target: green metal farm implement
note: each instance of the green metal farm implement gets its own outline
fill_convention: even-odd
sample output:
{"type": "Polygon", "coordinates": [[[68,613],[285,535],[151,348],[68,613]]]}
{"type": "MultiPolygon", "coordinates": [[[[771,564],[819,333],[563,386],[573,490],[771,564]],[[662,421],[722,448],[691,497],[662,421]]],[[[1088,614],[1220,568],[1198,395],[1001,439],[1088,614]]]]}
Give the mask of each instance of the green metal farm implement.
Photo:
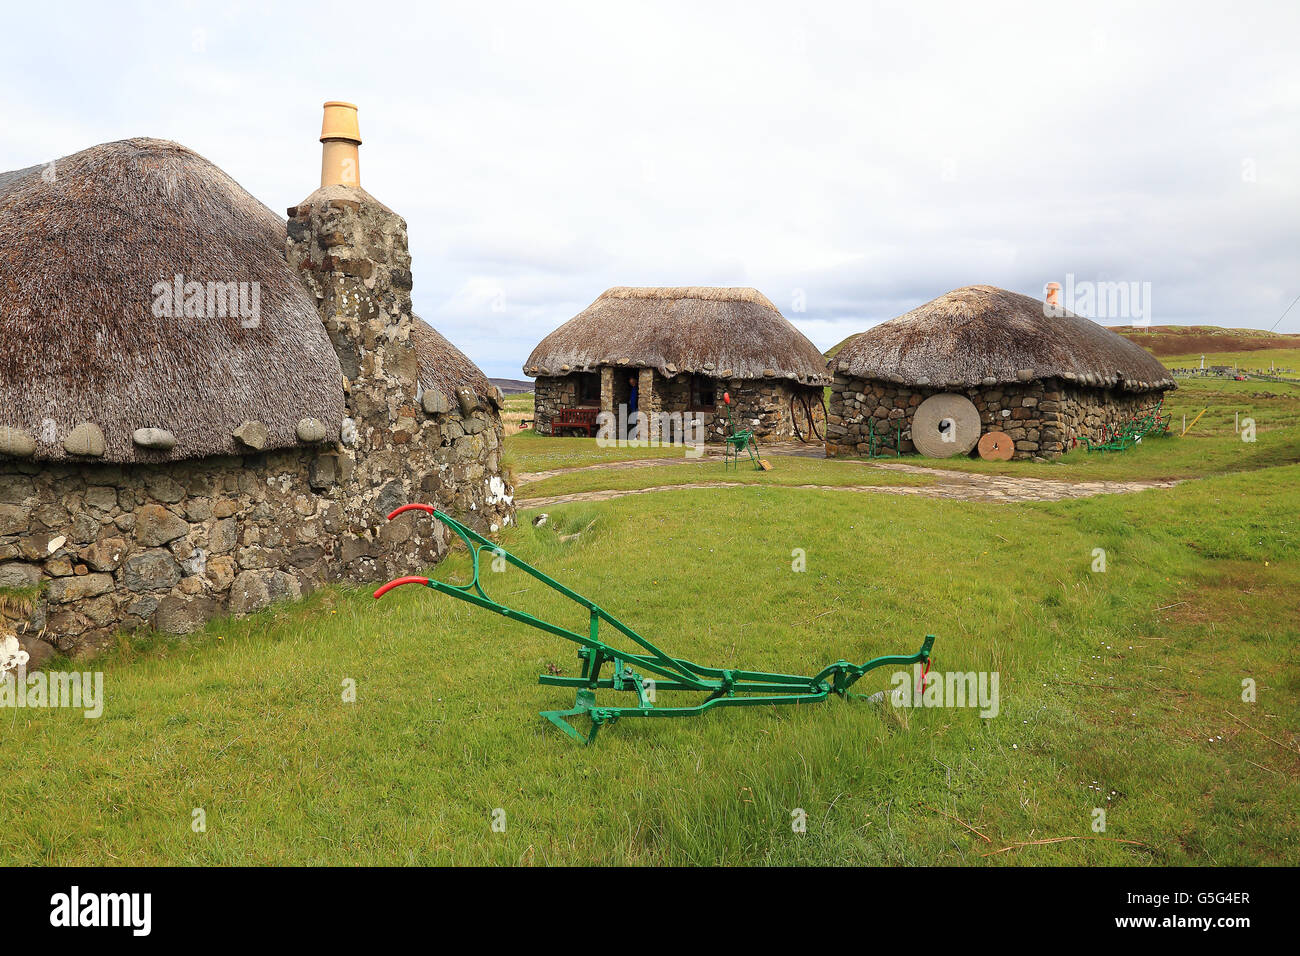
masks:
{"type": "Polygon", "coordinates": [[[868,457],[873,459],[886,456],[887,452],[892,451],[894,457],[901,457],[902,435],[902,424],[895,424],[892,435],[887,427],[879,433],[876,430],[876,423],[874,418],[868,420],[868,434],[867,451],[868,457]]]}
{"type": "Polygon", "coordinates": [[[376,600],[400,585],[417,584],[578,644],[580,676],[539,675],[539,684],[577,689],[573,708],[540,712],[546,719],[579,743],[592,743],[601,727],[626,717],[695,717],[714,708],[815,703],[833,694],[849,699],[851,687],[868,672],[884,666],[906,667],[921,661],[928,672],[934,637],[927,634],[917,654],[881,656],[860,664],[839,660],[811,676],[706,667],[671,656],[587,598],[566,587],[449,516],[426,504],[407,504],[388,514],[389,521],[412,509],[426,511],[457,534],[468,548],[472,561],[472,580],[461,586],[423,577],[400,577],[374,591],[376,600]],[[482,588],[480,552],[486,547],[490,560],[505,560],[586,610],[590,622],[585,632],[568,629],[495,601],[482,588]],[[702,701],[688,706],[656,706],[658,691],[684,691],[706,695],[702,701]],[[627,706],[598,706],[595,699],[597,690],[621,691],[635,695],[635,703],[627,706]],[[603,624],[639,647],[639,651],[626,651],[613,647],[600,637],[603,624]],[[568,721],[576,716],[590,719],[590,730],[584,735],[568,721]]]}
{"type": "Polygon", "coordinates": [[[1100,439],[1095,441],[1084,435],[1080,439],[1089,452],[1123,451],[1141,442],[1143,438],[1154,435],[1163,435],[1168,433],[1171,417],[1163,412],[1163,402],[1159,401],[1154,405],[1141,411],[1133,417],[1117,426],[1106,430],[1100,439]]]}
{"type": "Polygon", "coordinates": [[[757,452],[757,444],[751,429],[737,430],[732,412],[732,400],[728,392],[724,392],[723,398],[727,413],[730,433],[725,437],[724,458],[724,470],[732,466],[739,467],[739,456],[742,451],[746,451],[756,470],[765,470],[762,461],[757,452]]]}

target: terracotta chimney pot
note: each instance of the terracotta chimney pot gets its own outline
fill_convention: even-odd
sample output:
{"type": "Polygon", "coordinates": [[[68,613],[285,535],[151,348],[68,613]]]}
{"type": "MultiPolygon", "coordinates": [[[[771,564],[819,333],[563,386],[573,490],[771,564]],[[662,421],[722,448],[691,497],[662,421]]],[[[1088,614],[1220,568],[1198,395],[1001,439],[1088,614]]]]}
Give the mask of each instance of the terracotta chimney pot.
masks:
{"type": "Polygon", "coordinates": [[[340,101],[329,101],[324,104],[324,113],[320,140],[323,144],[322,157],[321,186],[340,185],[354,187],[360,187],[359,166],[359,147],[361,143],[356,105],[340,101]]]}

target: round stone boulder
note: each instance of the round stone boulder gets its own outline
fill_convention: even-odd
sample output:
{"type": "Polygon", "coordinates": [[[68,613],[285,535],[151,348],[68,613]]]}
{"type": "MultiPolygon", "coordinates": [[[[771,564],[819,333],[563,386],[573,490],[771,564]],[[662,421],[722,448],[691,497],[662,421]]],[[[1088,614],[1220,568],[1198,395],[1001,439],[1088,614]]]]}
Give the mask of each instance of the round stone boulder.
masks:
{"type": "Polygon", "coordinates": [[[315,418],[304,418],[298,422],[296,430],[298,439],[305,443],[316,443],[323,442],[327,436],[327,429],[323,422],[315,418]]]}
{"type": "Polygon", "coordinates": [[[137,428],[133,433],[133,442],[140,447],[163,451],[170,451],[176,447],[176,439],[172,431],[151,427],[137,428]]]}
{"type": "Polygon", "coordinates": [[[103,457],[106,450],[105,440],[102,430],[96,425],[92,423],[80,423],[65,438],[63,444],[65,451],[71,455],[90,457],[103,457]]]}
{"type": "Polygon", "coordinates": [[[34,439],[27,431],[9,426],[0,426],[0,455],[21,458],[31,457],[35,453],[36,447],[34,439]]]}

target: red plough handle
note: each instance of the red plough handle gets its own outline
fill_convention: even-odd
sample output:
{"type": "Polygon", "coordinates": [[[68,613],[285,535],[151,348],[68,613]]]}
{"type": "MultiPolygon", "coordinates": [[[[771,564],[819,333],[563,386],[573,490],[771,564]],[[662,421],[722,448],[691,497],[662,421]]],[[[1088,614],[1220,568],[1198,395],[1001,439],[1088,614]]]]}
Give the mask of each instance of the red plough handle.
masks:
{"type": "Polygon", "coordinates": [[[387,583],[376,590],[373,595],[374,599],[379,599],[391,590],[402,585],[413,584],[419,584],[425,586],[429,586],[429,579],[424,577],[407,576],[395,579],[387,583]]]}
{"type": "MultiPolygon", "coordinates": [[[[408,584],[419,584],[425,586],[429,586],[429,579],[424,577],[408,576],[395,579],[378,588],[373,595],[374,599],[379,599],[391,590],[397,587],[408,584]]],[[[402,506],[392,511],[386,518],[390,520],[405,512],[413,510],[422,510],[432,515],[436,512],[433,506],[420,503],[410,503],[402,506]]]]}
{"type": "Polygon", "coordinates": [[[427,504],[413,503],[401,506],[390,513],[386,518],[390,520],[403,513],[412,510],[422,510],[432,515],[435,511],[434,507],[427,504]]]}

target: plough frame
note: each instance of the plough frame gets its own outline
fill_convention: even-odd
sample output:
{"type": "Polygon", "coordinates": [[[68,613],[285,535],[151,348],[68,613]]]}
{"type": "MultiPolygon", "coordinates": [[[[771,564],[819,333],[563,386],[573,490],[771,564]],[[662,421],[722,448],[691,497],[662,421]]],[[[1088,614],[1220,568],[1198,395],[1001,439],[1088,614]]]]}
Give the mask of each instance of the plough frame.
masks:
{"type": "Polygon", "coordinates": [[[904,667],[923,661],[928,671],[934,635],[927,635],[916,654],[882,656],[857,665],[841,659],[811,676],[707,667],[671,656],[601,607],[449,516],[427,504],[407,504],[388,514],[389,521],[408,511],[423,510],[450,528],[465,544],[471,554],[473,579],[460,586],[424,577],[409,576],[394,579],[373,592],[376,600],[398,586],[418,584],[578,644],[581,672],[576,678],[542,673],[539,684],[578,689],[573,708],[540,712],[542,716],[580,744],[594,741],[601,727],[625,717],[692,717],[717,707],[797,704],[821,702],[831,694],[852,698],[849,689],[868,672],[889,665],[904,667]],[[486,547],[493,558],[505,560],[588,611],[589,625],[586,633],[565,628],[495,601],[480,586],[480,552],[486,547]],[[707,695],[704,701],[690,706],[655,706],[657,691],[697,691],[707,695]],[[594,699],[597,689],[634,692],[638,700],[635,706],[599,706],[594,699]],[[641,648],[644,653],[628,652],[612,647],[599,637],[601,625],[608,625],[641,648]],[[568,719],[584,715],[592,721],[590,731],[584,735],[568,719]],[[606,664],[612,664],[610,676],[601,676],[606,664]]]}
{"type": "Polygon", "coordinates": [[[1170,426],[1171,416],[1163,412],[1163,399],[1152,406],[1140,411],[1127,421],[1105,432],[1101,439],[1095,441],[1086,436],[1081,436],[1080,440],[1089,452],[1124,451],[1136,444],[1149,435],[1160,434],[1167,434],[1170,426]]]}

